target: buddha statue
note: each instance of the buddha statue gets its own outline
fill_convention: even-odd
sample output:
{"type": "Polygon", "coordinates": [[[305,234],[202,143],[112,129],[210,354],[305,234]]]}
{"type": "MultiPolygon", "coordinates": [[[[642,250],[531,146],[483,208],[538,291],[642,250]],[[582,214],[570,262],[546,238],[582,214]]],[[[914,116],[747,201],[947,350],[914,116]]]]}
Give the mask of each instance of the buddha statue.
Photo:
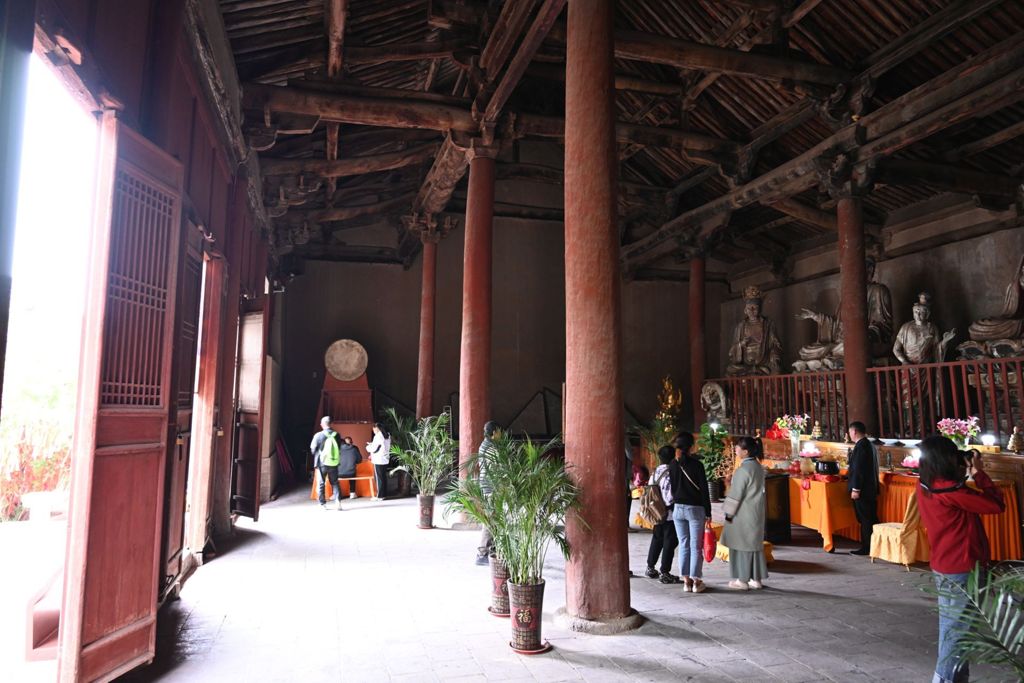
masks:
{"type": "MultiPolygon", "coordinates": [[[[842,306],[840,302],[834,315],[817,312],[804,308],[795,317],[799,320],[813,320],[818,326],[816,342],[801,348],[798,353],[800,360],[792,364],[795,372],[842,368],[843,363],[844,347],[843,340],[843,327],[840,315],[842,306]]],[[[891,294],[886,286],[874,280],[875,262],[869,258],[866,262],[867,289],[868,340],[872,357],[887,357],[892,335],[892,315],[891,294]]]]}
{"type": "Polygon", "coordinates": [[[897,334],[893,349],[893,353],[902,365],[939,362],[943,360],[948,345],[955,335],[955,330],[951,330],[941,335],[937,326],[931,322],[931,296],[927,293],[922,292],[913,306],[913,320],[904,324],[897,334]]]}
{"type": "Polygon", "coordinates": [[[781,344],[771,320],[761,315],[763,295],[759,287],[751,286],[744,289],[744,318],[735,328],[729,354],[730,363],[726,369],[727,376],[759,375],[778,374],[781,366],[781,344]]]}
{"type": "Polygon", "coordinates": [[[997,317],[980,319],[971,324],[969,328],[970,342],[966,342],[957,348],[963,358],[991,357],[1011,357],[1024,353],[1024,256],[1020,262],[1005,290],[1003,308],[997,317]]]}

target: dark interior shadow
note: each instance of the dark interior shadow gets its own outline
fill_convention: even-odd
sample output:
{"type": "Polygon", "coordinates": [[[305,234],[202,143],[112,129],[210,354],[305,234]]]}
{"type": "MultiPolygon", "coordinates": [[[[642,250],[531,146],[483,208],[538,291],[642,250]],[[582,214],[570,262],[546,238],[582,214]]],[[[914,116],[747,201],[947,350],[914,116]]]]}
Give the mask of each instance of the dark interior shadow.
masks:
{"type": "Polygon", "coordinates": [[[834,569],[825,564],[812,562],[793,560],[784,560],[776,558],[770,565],[769,570],[771,573],[790,574],[834,573],[834,569]]]}

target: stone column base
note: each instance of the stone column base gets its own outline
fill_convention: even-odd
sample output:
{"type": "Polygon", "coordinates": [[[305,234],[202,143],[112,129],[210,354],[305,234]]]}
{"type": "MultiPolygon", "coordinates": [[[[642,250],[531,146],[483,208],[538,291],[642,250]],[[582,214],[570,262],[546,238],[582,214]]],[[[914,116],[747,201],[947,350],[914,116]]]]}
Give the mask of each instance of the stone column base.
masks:
{"type": "Polygon", "coordinates": [[[621,633],[639,628],[647,619],[633,609],[626,617],[597,620],[593,620],[570,615],[564,606],[556,611],[554,618],[555,624],[568,630],[596,635],[611,635],[621,633]]]}

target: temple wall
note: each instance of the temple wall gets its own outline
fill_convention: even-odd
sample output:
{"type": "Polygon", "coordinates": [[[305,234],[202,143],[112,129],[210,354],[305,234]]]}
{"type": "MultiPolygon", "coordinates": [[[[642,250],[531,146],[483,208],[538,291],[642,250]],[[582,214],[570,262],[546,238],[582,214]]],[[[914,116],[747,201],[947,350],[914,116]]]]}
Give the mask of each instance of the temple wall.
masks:
{"type": "MultiPolygon", "coordinates": [[[[932,320],[944,331],[954,327],[958,335],[951,345],[949,359],[953,357],[953,348],[967,339],[967,327],[976,319],[997,314],[1002,306],[1004,291],[1024,252],[1024,229],[1014,227],[882,260],[877,264],[876,279],[890,288],[893,302],[894,331],[912,318],[912,305],[919,291],[928,291],[933,295],[932,320]]],[[[798,348],[815,340],[817,327],[812,321],[797,320],[793,317],[804,307],[833,314],[838,304],[839,275],[833,267],[829,274],[779,288],[765,290],[764,314],[776,321],[783,346],[783,367],[786,372],[797,358],[798,348]]],[[[709,366],[709,375],[723,376],[725,360],[735,326],[742,318],[741,283],[736,282],[729,300],[722,305],[718,365],[709,366]]],[[[837,258],[833,250],[818,257],[829,263],[837,258]]]]}
{"type": "MultiPolygon", "coordinates": [[[[284,419],[291,449],[304,449],[316,422],[317,402],[323,379],[323,352],[334,339],[349,337],[363,343],[369,355],[369,384],[411,408],[415,404],[421,271],[419,257],[408,272],[396,266],[307,261],[305,273],[290,283],[284,295],[284,419]]],[[[494,220],[492,389],[493,417],[506,424],[544,386],[560,394],[565,372],[564,254],[562,226],[559,222],[500,218],[494,220]]],[[[687,283],[665,281],[638,281],[622,283],[624,397],[628,410],[644,422],[655,414],[661,377],[669,373],[678,387],[688,388],[687,283]]],[[[451,402],[457,407],[461,326],[463,228],[460,223],[438,246],[435,351],[434,412],[451,402]]],[[[533,183],[498,181],[497,199],[537,205],[542,197],[552,198],[551,186],[542,194],[533,183]]],[[[708,283],[708,327],[709,368],[718,366],[717,349],[714,342],[724,284],[708,283]]],[[[545,429],[539,397],[513,426],[536,434],[545,429]]],[[[557,399],[549,395],[549,413],[554,431],[560,428],[561,410],[557,399]]],[[[684,416],[690,415],[688,396],[684,416]]]]}

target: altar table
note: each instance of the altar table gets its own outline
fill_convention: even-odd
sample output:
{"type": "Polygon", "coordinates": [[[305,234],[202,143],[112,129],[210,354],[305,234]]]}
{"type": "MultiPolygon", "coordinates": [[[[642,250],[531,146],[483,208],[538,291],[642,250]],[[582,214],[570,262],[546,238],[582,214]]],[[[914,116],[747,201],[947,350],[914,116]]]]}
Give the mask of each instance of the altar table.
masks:
{"type": "MultiPolygon", "coordinates": [[[[860,532],[845,481],[827,483],[790,477],[790,514],[792,523],[814,529],[823,536],[823,549],[830,552],[834,549],[833,539],[835,535],[859,541],[860,532]],[[807,480],[810,489],[805,489],[801,486],[807,480]]],[[[1006,510],[998,515],[982,515],[981,519],[989,540],[993,560],[1016,560],[1023,559],[1017,496],[1013,482],[1001,480],[994,482],[1003,494],[1006,510]]],[[[902,522],[909,497],[916,489],[919,479],[913,476],[892,472],[881,472],[878,507],[879,522],[902,522]]]]}

